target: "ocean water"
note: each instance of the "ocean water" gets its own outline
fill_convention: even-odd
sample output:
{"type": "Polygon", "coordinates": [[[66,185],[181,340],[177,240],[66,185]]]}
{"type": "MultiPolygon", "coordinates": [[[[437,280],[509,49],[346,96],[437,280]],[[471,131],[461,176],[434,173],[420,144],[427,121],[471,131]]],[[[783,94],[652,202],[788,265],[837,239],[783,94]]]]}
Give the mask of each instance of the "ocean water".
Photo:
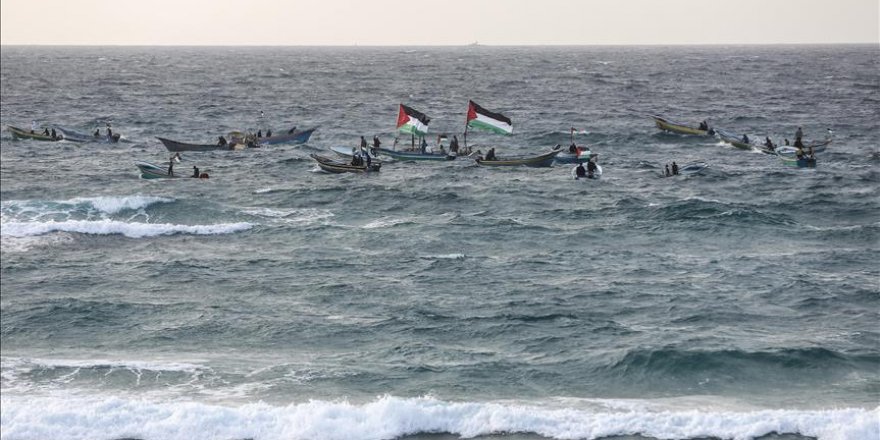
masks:
{"type": "Polygon", "coordinates": [[[116,145],[16,141],[5,130],[0,138],[0,343],[1,439],[548,439],[880,439],[880,173],[880,47],[868,46],[464,48],[95,48],[3,47],[0,63],[2,125],[56,124],[89,132],[110,122],[124,140],[116,145]],[[570,127],[579,130],[575,140],[600,154],[602,180],[574,181],[568,167],[486,169],[465,158],[440,164],[385,161],[380,174],[330,175],[318,172],[309,154],[377,135],[390,146],[399,102],[429,114],[431,135],[462,132],[468,98],[513,119],[512,137],[472,132],[467,142],[506,155],[533,153],[569,143],[570,127]],[[308,144],[230,152],[184,153],[179,173],[195,165],[212,176],[207,180],[148,181],[140,179],[134,161],[167,162],[169,154],[154,136],[206,143],[231,130],[285,128],[319,126],[308,144]],[[735,149],[714,139],[660,133],[646,115],[652,112],[694,124],[704,119],[727,130],[780,141],[802,126],[808,140],[834,130],[834,141],[814,169],[790,169],[773,156],[735,149]],[[659,179],[664,163],[703,161],[711,166],[699,175],[659,179]]]}

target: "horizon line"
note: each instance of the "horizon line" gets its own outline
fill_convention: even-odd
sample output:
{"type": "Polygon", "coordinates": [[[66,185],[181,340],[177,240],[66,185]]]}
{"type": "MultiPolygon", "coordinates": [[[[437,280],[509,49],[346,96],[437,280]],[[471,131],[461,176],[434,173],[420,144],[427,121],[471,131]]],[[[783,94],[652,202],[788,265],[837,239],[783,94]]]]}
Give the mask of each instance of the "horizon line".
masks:
{"type": "Polygon", "coordinates": [[[869,42],[810,42],[738,43],[734,42],[726,43],[583,43],[533,44],[529,43],[513,44],[492,44],[480,43],[450,44],[312,44],[161,44],[135,44],[99,43],[69,44],[43,43],[16,43],[10,44],[0,43],[0,47],[251,47],[282,48],[286,47],[311,48],[362,48],[406,47],[443,48],[468,47],[608,47],[657,47],[680,46],[708,47],[727,46],[829,46],[852,45],[877,45],[880,49],[880,41],[873,41],[869,42]]]}

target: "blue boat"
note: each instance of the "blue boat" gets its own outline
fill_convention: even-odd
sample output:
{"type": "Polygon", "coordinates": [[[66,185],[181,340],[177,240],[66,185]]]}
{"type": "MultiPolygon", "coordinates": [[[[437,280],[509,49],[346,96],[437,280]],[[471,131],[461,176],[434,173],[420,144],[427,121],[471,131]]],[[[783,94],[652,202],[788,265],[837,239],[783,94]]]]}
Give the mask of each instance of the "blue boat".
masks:
{"type": "Polygon", "coordinates": [[[445,153],[429,153],[427,152],[423,153],[419,151],[403,151],[391,150],[383,148],[379,148],[375,151],[379,154],[385,155],[397,160],[406,161],[441,161],[454,160],[457,156],[453,154],[445,153]]]}
{"type": "Polygon", "coordinates": [[[318,127],[298,131],[295,126],[286,133],[267,137],[258,138],[258,145],[291,144],[303,144],[308,142],[311,136],[318,127]]]}

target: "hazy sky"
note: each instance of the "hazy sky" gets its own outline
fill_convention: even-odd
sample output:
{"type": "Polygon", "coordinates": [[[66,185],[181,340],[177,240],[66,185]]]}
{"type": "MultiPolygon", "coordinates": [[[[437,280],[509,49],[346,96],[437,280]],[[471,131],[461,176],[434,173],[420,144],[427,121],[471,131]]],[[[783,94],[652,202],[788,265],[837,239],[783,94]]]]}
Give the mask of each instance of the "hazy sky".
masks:
{"type": "Polygon", "coordinates": [[[0,0],[0,40],[1,44],[150,45],[459,45],[475,42],[498,45],[601,44],[727,44],[820,43],[880,43],[880,0],[465,0],[54,0],[0,0]]]}

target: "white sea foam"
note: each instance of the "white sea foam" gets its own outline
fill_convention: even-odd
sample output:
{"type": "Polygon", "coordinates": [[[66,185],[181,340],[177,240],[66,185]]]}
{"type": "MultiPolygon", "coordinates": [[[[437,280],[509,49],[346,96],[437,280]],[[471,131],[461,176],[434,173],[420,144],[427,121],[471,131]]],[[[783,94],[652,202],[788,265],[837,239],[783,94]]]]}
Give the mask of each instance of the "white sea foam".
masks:
{"type": "Polygon", "coordinates": [[[46,201],[40,200],[14,200],[2,202],[2,211],[14,210],[23,213],[42,214],[72,212],[79,209],[90,211],[96,211],[106,214],[115,214],[127,210],[139,210],[158,203],[171,203],[174,199],[161,197],[133,195],[126,196],[79,197],[67,200],[46,201]]]}
{"type": "Polygon", "coordinates": [[[20,237],[36,236],[56,232],[68,232],[97,235],[113,235],[118,234],[133,238],[151,237],[155,236],[179,234],[210,235],[235,233],[253,228],[253,224],[245,222],[202,225],[156,224],[118,221],[105,219],[92,221],[88,220],[79,220],[36,222],[5,222],[0,232],[1,236],[20,237]]]}
{"type": "Polygon", "coordinates": [[[261,207],[259,208],[252,208],[244,211],[244,213],[256,216],[278,219],[287,223],[310,224],[333,217],[335,216],[331,211],[327,210],[313,208],[293,209],[276,209],[261,207]]]}
{"type": "Polygon", "coordinates": [[[370,222],[362,226],[363,229],[373,229],[384,228],[394,226],[400,224],[408,223],[414,221],[413,218],[382,218],[370,222]]]}
{"type": "Polygon", "coordinates": [[[0,402],[0,437],[5,440],[48,438],[63,440],[103,438],[184,439],[204,438],[307,439],[392,439],[419,433],[448,433],[466,437],[504,433],[531,433],[557,439],[594,439],[617,435],[639,434],[662,439],[684,439],[700,437],[747,439],[771,433],[797,433],[826,440],[877,439],[880,409],[791,410],[725,411],[587,411],[568,408],[559,409],[503,403],[447,402],[428,397],[416,398],[383,397],[362,405],[345,402],[312,401],[284,406],[254,403],[235,407],[176,401],[163,403],[108,397],[53,396],[49,397],[11,396],[6,393],[0,402]]]}

